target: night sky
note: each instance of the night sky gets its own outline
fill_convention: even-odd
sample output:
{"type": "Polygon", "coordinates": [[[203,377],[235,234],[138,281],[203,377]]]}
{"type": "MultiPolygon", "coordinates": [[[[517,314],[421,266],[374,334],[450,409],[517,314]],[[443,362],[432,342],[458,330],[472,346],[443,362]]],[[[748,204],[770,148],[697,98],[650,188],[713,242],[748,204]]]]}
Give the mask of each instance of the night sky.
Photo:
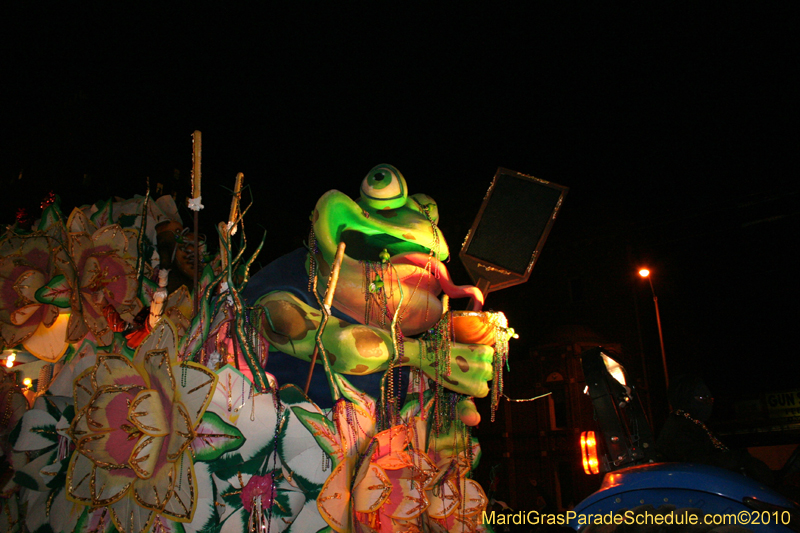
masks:
{"type": "MultiPolygon", "coordinates": [[[[798,277],[797,243],[800,190],[797,179],[798,127],[798,13],[794,3],[695,2],[590,4],[558,2],[496,6],[471,2],[371,6],[289,2],[249,12],[226,7],[199,13],[185,9],[95,11],[75,4],[48,11],[9,12],[4,16],[0,164],[2,223],[9,224],[19,206],[33,210],[50,189],[62,196],[65,207],[144,192],[147,178],[188,194],[193,129],[203,131],[203,228],[210,234],[212,224],[226,217],[235,173],[243,171],[255,203],[246,228],[252,239],[267,229],[264,263],[303,244],[315,199],[333,187],[356,197],[361,178],[377,163],[392,163],[404,173],[412,193],[425,192],[439,201],[443,233],[456,253],[497,167],[502,166],[570,187],[570,193],[543,253],[571,239],[637,229],[636,256],[652,262],[662,309],[667,349],[677,366],[693,360],[716,388],[728,393],[754,386],[769,389],[795,389],[799,366],[796,351],[798,277]]],[[[524,291],[498,299],[512,308],[525,306],[524,291]]],[[[535,291],[536,270],[527,287],[535,291]]]]}

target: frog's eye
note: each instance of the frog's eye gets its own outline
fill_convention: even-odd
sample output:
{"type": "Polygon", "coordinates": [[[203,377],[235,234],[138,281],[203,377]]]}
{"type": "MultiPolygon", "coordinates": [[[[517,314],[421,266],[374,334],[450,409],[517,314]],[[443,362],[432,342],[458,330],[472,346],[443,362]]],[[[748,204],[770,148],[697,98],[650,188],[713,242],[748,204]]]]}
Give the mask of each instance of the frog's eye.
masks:
{"type": "Polygon", "coordinates": [[[395,209],[405,205],[407,198],[407,186],[403,175],[393,166],[384,164],[374,167],[363,180],[361,186],[361,198],[370,206],[377,209],[395,209]]]}

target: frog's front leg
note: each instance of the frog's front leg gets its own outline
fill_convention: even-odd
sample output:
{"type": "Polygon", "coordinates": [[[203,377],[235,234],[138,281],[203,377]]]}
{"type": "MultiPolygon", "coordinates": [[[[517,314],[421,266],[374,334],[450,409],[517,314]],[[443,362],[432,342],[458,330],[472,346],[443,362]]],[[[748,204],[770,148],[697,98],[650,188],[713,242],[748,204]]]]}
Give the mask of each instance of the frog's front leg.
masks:
{"type": "Polygon", "coordinates": [[[438,378],[442,380],[442,385],[449,389],[469,396],[484,397],[488,395],[489,390],[488,383],[493,378],[493,360],[494,352],[492,347],[484,345],[472,344],[453,343],[451,347],[450,360],[450,375],[448,376],[441,370],[437,370],[437,358],[431,354],[422,355],[421,362],[418,355],[417,365],[425,374],[434,379],[438,378]]]}
{"type": "MultiPolygon", "coordinates": [[[[333,371],[344,374],[359,375],[371,374],[387,369],[391,351],[391,336],[389,332],[373,327],[349,323],[332,316],[328,320],[321,339],[327,357],[333,371]]],[[[262,331],[267,337],[273,347],[285,353],[309,362],[315,349],[317,331],[322,319],[321,311],[310,306],[291,293],[283,292],[275,292],[266,295],[257,302],[265,311],[265,319],[262,323],[262,331]]],[[[404,347],[412,353],[419,354],[418,342],[413,339],[408,339],[404,347]]]]}
{"type": "MultiPolygon", "coordinates": [[[[332,370],[339,373],[354,375],[364,375],[386,370],[391,357],[394,352],[391,333],[380,328],[345,322],[335,317],[330,317],[322,336],[322,343],[332,370]]],[[[320,311],[310,306],[291,293],[275,292],[262,297],[257,303],[265,310],[265,319],[262,324],[262,330],[273,347],[285,353],[309,362],[315,347],[317,332],[322,316],[320,311]]],[[[421,368],[425,374],[432,378],[441,377],[444,387],[469,396],[484,397],[488,394],[488,381],[492,379],[492,348],[487,346],[454,343],[451,350],[450,377],[436,370],[436,359],[425,355],[417,339],[405,338],[401,365],[421,368]]]]}

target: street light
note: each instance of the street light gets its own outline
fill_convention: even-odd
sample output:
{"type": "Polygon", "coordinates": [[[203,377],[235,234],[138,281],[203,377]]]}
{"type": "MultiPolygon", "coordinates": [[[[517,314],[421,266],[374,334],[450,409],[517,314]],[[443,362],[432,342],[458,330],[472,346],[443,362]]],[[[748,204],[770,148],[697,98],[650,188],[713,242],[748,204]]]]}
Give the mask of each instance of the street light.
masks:
{"type": "Polygon", "coordinates": [[[660,344],[663,367],[666,387],[669,389],[669,383],[666,359],[665,354],[663,335],[658,304],[658,299],[655,293],[649,269],[643,268],[638,272],[641,277],[648,279],[653,297],[655,308],[660,344]]]}

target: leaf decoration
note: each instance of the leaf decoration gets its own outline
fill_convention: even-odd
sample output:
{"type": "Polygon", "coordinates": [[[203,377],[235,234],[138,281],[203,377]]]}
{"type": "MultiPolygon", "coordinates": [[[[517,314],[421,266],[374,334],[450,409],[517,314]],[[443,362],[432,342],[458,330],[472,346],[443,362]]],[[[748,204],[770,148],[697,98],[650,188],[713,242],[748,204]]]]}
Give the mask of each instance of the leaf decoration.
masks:
{"type": "Polygon", "coordinates": [[[89,531],[93,533],[116,533],[116,529],[110,516],[109,508],[105,507],[94,509],[88,507],[84,507],[84,511],[78,519],[74,531],[89,531]]]}
{"type": "Polygon", "coordinates": [[[313,436],[291,409],[300,408],[308,412],[322,414],[323,412],[313,403],[296,386],[290,385],[281,389],[280,394],[281,401],[288,408],[284,409],[286,420],[278,440],[278,453],[283,466],[284,474],[310,498],[318,493],[330,473],[331,469],[328,463],[328,453],[321,449],[313,436]]]}
{"type": "Polygon", "coordinates": [[[57,443],[58,441],[58,434],[56,430],[57,419],[52,416],[46,411],[39,409],[31,409],[24,414],[21,423],[18,439],[13,442],[14,449],[17,451],[32,451],[44,449],[57,443]]]}
{"type": "Polygon", "coordinates": [[[220,416],[223,421],[236,427],[244,436],[244,444],[231,452],[225,453],[211,464],[211,469],[221,477],[218,471],[222,468],[228,472],[244,471],[245,463],[251,474],[261,474],[261,469],[271,456],[276,443],[275,430],[283,427],[283,420],[277,418],[275,399],[271,394],[258,394],[249,380],[233,367],[227,365],[218,371],[218,380],[208,410],[220,416]]]}
{"type": "Polygon", "coordinates": [[[95,204],[97,211],[92,214],[90,218],[96,225],[97,227],[101,227],[109,225],[113,223],[112,208],[112,200],[109,199],[104,201],[100,201],[95,204]]]}
{"type": "Polygon", "coordinates": [[[205,289],[199,301],[199,309],[185,335],[181,338],[178,350],[184,360],[194,360],[195,355],[201,350],[208,336],[214,313],[213,313],[211,305],[212,296],[214,287],[221,281],[222,275],[215,278],[205,289]]]}
{"type": "Polygon", "coordinates": [[[213,474],[220,479],[228,479],[236,477],[240,474],[249,476],[254,475],[260,475],[264,469],[262,467],[271,455],[272,448],[270,446],[267,453],[258,455],[247,461],[242,461],[241,455],[235,454],[225,455],[210,463],[208,463],[213,474]]]}
{"type": "Polygon", "coordinates": [[[62,223],[62,218],[60,208],[60,199],[57,195],[56,200],[44,209],[42,215],[38,228],[40,231],[44,231],[58,224],[62,223]]]}
{"type": "Polygon", "coordinates": [[[363,409],[372,416],[375,417],[375,400],[370,396],[352,385],[342,374],[334,373],[334,379],[342,396],[363,409]]]}
{"type": "Polygon", "coordinates": [[[206,265],[203,270],[198,282],[199,282],[200,290],[205,291],[208,286],[213,283],[216,276],[213,269],[211,265],[206,265]]]}
{"type": "Polygon", "coordinates": [[[158,288],[158,283],[146,277],[143,277],[141,286],[139,296],[144,306],[151,306],[152,300],[154,294],[158,288]]]}
{"type": "Polygon", "coordinates": [[[344,453],[339,442],[336,432],[334,424],[323,415],[318,413],[312,413],[300,407],[292,407],[291,410],[298,419],[309,431],[323,450],[329,455],[335,468],[344,458],[344,453]]]}
{"type": "Polygon", "coordinates": [[[215,460],[225,453],[233,451],[241,447],[245,440],[244,435],[236,427],[225,422],[219,415],[207,411],[204,415],[196,430],[196,437],[192,442],[192,446],[195,456],[195,461],[203,461],[207,462],[215,460]]]}
{"type": "Polygon", "coordinates": [[[39,472],[49,465],[56,462],[57,450],[55,445],[42,451],[40,455],[30,462],[17,470],[14,478],[15,482],[22,486],[36,491],[43,492],[47,490],[47,486],[46,482],[51,480],[49,477],[42,476],[39,472]]]}

